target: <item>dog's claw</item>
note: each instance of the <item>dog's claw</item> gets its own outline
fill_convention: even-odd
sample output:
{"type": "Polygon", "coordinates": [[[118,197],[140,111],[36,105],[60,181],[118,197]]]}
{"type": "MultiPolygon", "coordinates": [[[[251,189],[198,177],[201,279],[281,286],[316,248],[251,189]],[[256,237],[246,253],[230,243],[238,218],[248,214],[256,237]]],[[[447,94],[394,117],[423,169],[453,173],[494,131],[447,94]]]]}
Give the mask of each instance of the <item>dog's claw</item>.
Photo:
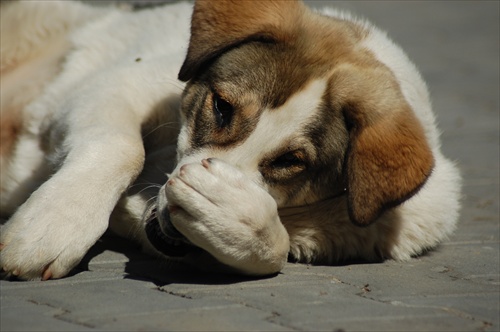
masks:
{"type": "Polygon", "coordinates": [[[202,159],[201,163],[204,167],[208,169],[210,165],[211,161],[211,158],[207,158],[209,159],[202,159]]]}
{"type": "Polygon", "coordinates": [[[52,271],[51,273],[50,269],[47,269],[43,272],[42,279],[44,281],[48,280],[52,278],[52,271]]]}

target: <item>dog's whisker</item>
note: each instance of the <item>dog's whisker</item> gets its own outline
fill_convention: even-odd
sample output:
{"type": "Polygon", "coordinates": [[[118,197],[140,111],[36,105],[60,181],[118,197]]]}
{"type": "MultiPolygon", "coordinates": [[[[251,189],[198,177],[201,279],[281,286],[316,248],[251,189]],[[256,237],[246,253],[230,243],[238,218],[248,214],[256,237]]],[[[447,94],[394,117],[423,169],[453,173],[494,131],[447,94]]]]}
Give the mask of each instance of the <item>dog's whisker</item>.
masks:
{"type": "Polygon", "coordinates": [[[138,183],[135,183],[128,188],[134,189],[135,187],[142,186],[147,186],[142,190],[146,189],[155,188],[153,187],[160,188],[161,188],[161,185],[156,183],[150,182],[142,182],[138,183]]]}
{"type": "Polygon", "coordinates": [[[179,126],[180,125],[176,122],[165,122],[167,123],[163,123],[155,127],[151,130],[143,135],[143,139],[147,138],[149,136],[155,132],[160,129],[165,129],[163,128],[170,129],[177,129],[179,126]]]}
{"type": "Polygon", "coordinates": [[[159,185],[153,184],[155,185],[150,185],[142,189],[141,192],[146,190],[153,189],[159,189],[162,187],[159,185]]]}
{"type": "Polygon", "coordinates": [[[185,87],[176,80],[165,78],[167,79],[161,80],[157,80],[153,82],[148,82],[151,84],[168,84],[173,87],[177,89],[178,89],[179,92],[182,92],[184,88],[185,87]]]}
{"type": "Polygon", "coordinates": [[[150,198],[146,201],[146,206],[149,208],[155,203],[151,203],[151,201],[155,202],[157,199],[157,195],[154,196],[150,198]]]}
{"type": "Polygon", "coordinates": [[[159,191],[161,189],[161,185],[152,183],[150,184],[135,184],[130,187],[130,189],[134,189],[141,186],[146,185],[144,188],[142,188],[134,194],[136,194],[139,195],[150,190],[156,189],[155,190],[155,192],[159,191]]]}
{"type": "MultiPolygon", "coordinates": [[[[170,172],[166,173],[165,170],[165,168],[160,165],[155,165],[155,169],[160,172],[164,177],[165,175],[164,182],[165,182],[169,179],[171,174],[170,172]]],[[[160,186],[161,188],[161,185],[160,186]]]]}

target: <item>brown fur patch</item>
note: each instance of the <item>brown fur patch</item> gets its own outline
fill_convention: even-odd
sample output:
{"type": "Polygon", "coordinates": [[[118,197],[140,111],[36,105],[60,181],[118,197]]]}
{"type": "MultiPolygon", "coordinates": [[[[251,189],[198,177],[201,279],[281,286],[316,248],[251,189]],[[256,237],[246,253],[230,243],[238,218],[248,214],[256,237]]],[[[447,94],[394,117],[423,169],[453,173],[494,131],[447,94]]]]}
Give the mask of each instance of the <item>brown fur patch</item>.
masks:
{"type": "Polygon", "coordinates": [[[196,1],[192,18],[191,37],[187,56],[179,74],[179,79],[185,81],[191,79],[206,62],[216,57],[230,48],[245,41],[252,40],[284,40],[288,39],[295,23],[294,17],[298,18],[303,4],[295,0],[285,1],[251,1],[229,0],[217,0],[213,1],[196,1]]]}
{"type": "Polygon", "coordinates": [[[21,131],[22,125],[21,113],[13,111],[11,112],[5,112],[1,115],[0,128],[0,155],[2,158],[8,156],[11,152],[17,140],[18,135],[21,131]]]}
{"type": "Polygon", "coordinates": [[[350,131],[350,142],[344,169],[348,191],[350,219],[358,225],[367,225],[373,222],[383,211],[400,203],[412,196],[425,182],[433,167],[433,156],[425,137],[424,131],[401,92],[399,85],[390,70],[380,63],[371,64],[363,62],[341,65],[333,72],[330,81],[330,88],[333,92],[334,104],[341,109],[350,131]]]}
{"type": "Polygon", "coordinates": [[[433,165],[433,156],[426,142],[422,128],[411,111],[406,110],[396,115],[385,118],[374,124],[366,126],[356,131],[353,136],[347,162],[348,189],[349,205],[351,220],[358,224],[366,225],[374,221],[385,209],[397,205],[411,196],[422,186],[431,172],[433,165]]]}

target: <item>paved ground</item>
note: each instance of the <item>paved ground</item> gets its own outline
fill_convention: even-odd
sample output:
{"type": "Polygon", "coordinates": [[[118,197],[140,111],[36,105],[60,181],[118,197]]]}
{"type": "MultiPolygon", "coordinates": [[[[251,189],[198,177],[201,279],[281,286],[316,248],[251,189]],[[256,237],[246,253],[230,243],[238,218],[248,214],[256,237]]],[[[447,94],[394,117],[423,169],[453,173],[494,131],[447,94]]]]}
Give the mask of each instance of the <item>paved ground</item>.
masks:
{"type": "Polygon", "coordinates": [[[403,46],[421,69],[429,84],[443,134],[443,147],[446,153],[460,163],[464,178],[464,197],[461,221],[457,233],[436,251],[406,263],[361,264],[327,267],[289,264],[278,276],[260,281],[200,274],[180,265],[161,263],[143,255],[119,239],[107,237],[95,246],[81,266],[81,272],[65,279],[43,282],[0,282],[1,298],[1,331],[28,330],[306,330],[352,331],[359,330],[454,330],[500,330],[499,210],[499,2],[462,1],[424,2],[373,1],[337,2],[338,7],[354,10],[387,30],[392,37],[403,46]]]}

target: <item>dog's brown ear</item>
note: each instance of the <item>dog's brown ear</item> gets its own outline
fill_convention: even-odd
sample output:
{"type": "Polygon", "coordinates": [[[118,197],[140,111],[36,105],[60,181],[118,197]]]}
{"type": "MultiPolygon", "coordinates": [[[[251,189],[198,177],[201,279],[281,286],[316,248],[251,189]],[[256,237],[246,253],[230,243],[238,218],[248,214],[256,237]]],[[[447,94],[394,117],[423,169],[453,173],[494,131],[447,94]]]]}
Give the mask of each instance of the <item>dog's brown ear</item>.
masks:
{"type": "Polygon", "coordinates": [[[269,42],[285,41],[291,37],[293,29],[297,26],[303,4],[297,0],[282,1],[278,0],[254,1],[232,0],[198,0],[195,4],[191,24],[191,36],[187,55],[179,73],[178,78],[183,81],[189,81],[203,65],[228,50],[242,43],[253,40],[259,40],[269,42]]]}
{"type": "Polygon", "coordinates": [[[434,162],[432,153],[427,142],[423,128],[403,96],[398,85],[387,72],[384,74],[364,75],[363,80],[354,79],[351,84],[356,82],[343,92],[348,94],[343,106],[343,113],[350,131],[350,140],[345,162],[344,172],[347,176],[348,207],[351,221],[359,226],[368,225],[375,221],[386,209],[404,202],[418,191],[431,173],[434,162]],[[353,88],[357,90],[348,92],[353,88]]]}

